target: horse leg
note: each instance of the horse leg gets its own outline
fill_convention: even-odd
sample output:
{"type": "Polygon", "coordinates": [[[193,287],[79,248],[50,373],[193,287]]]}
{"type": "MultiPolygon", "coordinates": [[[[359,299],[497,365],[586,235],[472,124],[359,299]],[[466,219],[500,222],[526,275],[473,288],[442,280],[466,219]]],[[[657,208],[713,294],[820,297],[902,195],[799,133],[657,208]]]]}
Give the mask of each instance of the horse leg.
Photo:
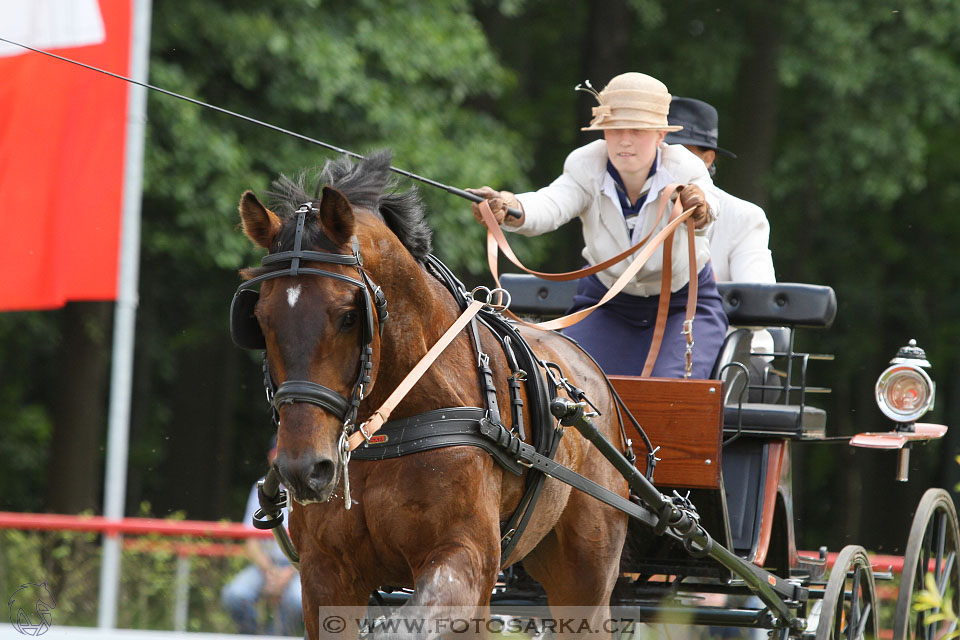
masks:
{"type": "Polygon", "coordinates": [[[586,633],[599,638],[607,637],[613,629],[608,621],[610,616],[609,605],[611,594],[619,574],[619,560],[626,533],[626,516],[579,491],[572,491],[566,509],[555,527],[523,561],[524,567],[546,590],[552,619],[566,623],[556,627],[559,637],[580,635],[586,633]]]}
{"type": "Polygon", "coordinates": [[[307,639],[315,640],[322,638],[356,638],[360,625],[359,620],[365,617],[368,603],[373,588],[356,567],[327,557],[311,557],[308,553],[301,556],[301,583],[304,621],[307,639]]]}
{"type": "Polygon", "coordinates": [[[372,525],[371,532],[376,539],[387,540],[409,567],[414,589],[411,599],[384,623],[382,637],[405,637],[404,632],[416,637],[437,637],[452,630],[449,623],[454,620],[471,620],[486,614],[499,570],[500,550],[499,519],[500,479],[489,456],[474,449],[465,447],[445,450],[442,457],[429,451],[412,458],[404,469],[403,486],[382,496],[383,503],[377,502],[367,507],[370,514],[388,514],[387,507],[392,507],[394,513],[407,514],[403,519],[373,516],[367,519],[372,525]],[[444,477],[444,485],[456,489],[451,491],[437,491],[427,499],[423,493],[423,486],[436,485],[438,477],[444,477]],[[395,624],[414,620],[422,629],[422,634],[395,624]],[[388,633],[386,624],[390,625],[394,635],[388,633]]]}
{"type": "Polygon", "coordinates": [[[410,600],[380,624],[374,635],[377,640],[436,638],[452,632],[458,637],[481,635],[485,627],[485,618],[489,611],[489,603],[498,573],[499,549],[495,546],[463,540],[439,545],[424,558],[416,574],[414,593],[410,600]]]}

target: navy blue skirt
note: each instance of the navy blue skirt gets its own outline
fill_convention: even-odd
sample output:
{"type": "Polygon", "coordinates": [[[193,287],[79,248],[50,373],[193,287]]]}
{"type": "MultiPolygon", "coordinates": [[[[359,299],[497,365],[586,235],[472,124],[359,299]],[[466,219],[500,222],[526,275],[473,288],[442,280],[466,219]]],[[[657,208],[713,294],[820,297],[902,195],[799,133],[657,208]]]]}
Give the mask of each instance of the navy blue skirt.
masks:
{"type": "MultiPolygon", "coordinates": [[[[648,353],[655,327],[659,296],[643,297],[620,293],[581,322],[564,330],[565,334],[577,341],[600,365],[607,374],[640,376],[648,353]]],[[[710,377],[725,336],[728,324],[710,262],[698,274],[698,297],[693,329],[694,340],[692,377],[705,379],[710,377]]],[[[688,289],[687,285],[671,295],[663,340],[651,376],[656,377],[683,377],[685,370],[686,337],[682,334],[688,289]]],[[[581,280],[569,313],[588,307],[598,302],[608,290],[595,275],[581,280]]]]}

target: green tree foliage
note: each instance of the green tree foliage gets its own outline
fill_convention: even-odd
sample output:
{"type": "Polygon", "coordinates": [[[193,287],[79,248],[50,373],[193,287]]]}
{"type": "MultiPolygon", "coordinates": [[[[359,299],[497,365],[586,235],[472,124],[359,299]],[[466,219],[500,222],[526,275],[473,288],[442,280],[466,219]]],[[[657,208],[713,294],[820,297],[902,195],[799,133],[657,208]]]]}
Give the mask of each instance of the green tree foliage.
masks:
{"type": "MultiPolygon", "coordinates": [[[[393,149],[395,166],[456,187],[512,182],[524,187],[522,177],[529,162],[521,137],[478,107],[512,83],[514,76],[493,56],[482,30],[465,2],[316,2],[304,0],[279,3],[198,2],[183,6],[158,4],[155,11],[150,79],[159,85],[361,154],[384,146],[393,149]]],[[[262,402],[259,362],[236,351],[226,334],[226,313],[239,268],[259,262],[259,254],[237,229],[236,203],[243,189],[263,191],[274,177],[321,165],[334,152],[169,97],[151,95],[148,158],[146,162],[142,290],[152,292],[139,335],[143,403],[158,394],[167,399],[162,409],[139,412],[137,464],[159,467],[160,477],[144,474],[145,492],[161,491],[175,475],[186,487],[209,484],[212,475],[204,469],[205,456],[216,470],[215,498],[231,494],[233,503],[264,468],[263,451],[269,432],[269,416],[262,402]]],[[[473,222],[467,202],[429,187],[420,187],[435,234],[435,252],[457,269],[482,269],[482,229],[473,222]]],[[[192,514],[208,510],[201,491],[188,491],[188,504],[176,504],[183,496],[154,499],[157,508],[188,508],[192,514]]],[[[222,507],[215,515],[237,513],[222,507]]]]}

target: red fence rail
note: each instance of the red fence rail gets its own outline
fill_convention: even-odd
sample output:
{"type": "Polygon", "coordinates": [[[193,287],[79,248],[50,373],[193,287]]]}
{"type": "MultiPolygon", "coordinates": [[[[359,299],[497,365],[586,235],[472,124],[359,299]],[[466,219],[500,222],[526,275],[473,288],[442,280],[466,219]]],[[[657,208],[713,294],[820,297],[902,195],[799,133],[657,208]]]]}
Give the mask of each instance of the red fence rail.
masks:
{"type": "Polygon", "coordinates": [[[99,516],[28,513],[0,512],[0,529],[37,530],[55,530],[99,532],[109,535],[131,534],[146,535],[208,537],[222,539],[244,539],[254,537],[272,537],[272,532],[254,529],[242,523],[183,520],[173,520],[154,518],[132,518],[112,519],[99,516]]]}
{"type": "MultiPolygon", "coordinates": [[[[0,512],[0,529],[37,530],[55,530],[99,532],[109,535],[123,534],[202,537],[239,540],[253,537],[272,538],[272,532],[254,529],[243,523],[130,517],[119,519],[110,519],[101,516],[0,512]]],[[[871,563],[875,571],[889,571],[901,573],[904,557],[895,555],[871,555],[871,563]]],[[[201,549],[210,543],[181,543],[184,552],[205,555],[201,549]]],[[[827,554],[827,567],[833,565],[839,553],[832,552],[827,554]]],[[[818,554],[812,551],[799,551],[801,556],[816,558],[818,554]]],[[[160,543],[143,543],[138,546],[144,550],[160,543]]]]}

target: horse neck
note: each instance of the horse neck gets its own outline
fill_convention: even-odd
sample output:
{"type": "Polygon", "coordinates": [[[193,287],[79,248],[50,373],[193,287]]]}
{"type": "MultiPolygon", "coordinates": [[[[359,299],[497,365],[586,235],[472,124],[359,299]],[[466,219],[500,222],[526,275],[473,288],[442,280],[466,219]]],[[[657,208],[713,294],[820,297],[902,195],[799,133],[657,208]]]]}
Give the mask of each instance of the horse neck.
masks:
{"type": "MultiPolygon", "coordinates": [[[[376,385],[370,399],[375,408],[394,390],[407,374],[455,321],[461,312],[451,293],[422,267],[411,258],[408,264],[392,265],[382,285],[388,298],[389,319],[384,328],[376,385]]],[[[462,406],[477,402],[475,395],[478,388],[472,372],[475,366],[471,343],[464,333],[446,349],[439,360],[428,369],[421,379],[415,394],[410,394],[398,408],[398,413],[413,413],[441,406],[462,406]],[[451,363],[459,369],[457,375],[449,375],[451,363]],[[441,361],[445,362],[448,375],[444,375],[441,361]]]]}

